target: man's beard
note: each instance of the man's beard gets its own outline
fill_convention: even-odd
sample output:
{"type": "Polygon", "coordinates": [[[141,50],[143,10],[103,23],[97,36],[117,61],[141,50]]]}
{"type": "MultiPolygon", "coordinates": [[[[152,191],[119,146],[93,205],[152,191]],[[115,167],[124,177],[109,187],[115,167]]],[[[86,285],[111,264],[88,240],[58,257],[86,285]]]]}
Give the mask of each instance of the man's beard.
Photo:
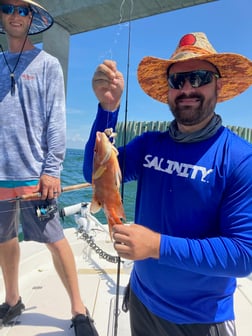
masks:
{"type": "Polygon", "coordinates": [[[207,100],[205,100],[204,96],[197,94],[185,95],[187,94],[182,94],[176,98],[174,105],[170,105],[170,109],[174,117],[178,123],[187,126],[191,126],[199,124],[201,122],[214,112],[215,104],[216,106],[217,97],[211,97],[207,100]],[[190,105],[186,105],[180,106],[178,102],[181,99],[187,99],[185,98],[197,99],[199,102],[198,108],[190,105]]]}

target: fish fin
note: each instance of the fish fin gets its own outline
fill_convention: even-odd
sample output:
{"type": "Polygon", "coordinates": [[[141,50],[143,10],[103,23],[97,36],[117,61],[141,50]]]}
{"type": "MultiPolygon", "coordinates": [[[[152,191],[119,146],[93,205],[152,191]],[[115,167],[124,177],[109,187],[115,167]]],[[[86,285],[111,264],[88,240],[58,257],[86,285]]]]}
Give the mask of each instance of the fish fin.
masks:
{"type": "Polygon", "coordinates": [[[100,166],[93,174],[92,178],[94,179],[98,179],[99,178],[103,175],[107,168],[104,166],[100,166]]]}
{"type": "Polygon", "coordinates": [[[95,196],[92,199],[90,206],[90,211],[91,213],[95,213],[99,212],[102,207],[100,201],[99,203],[95,196]]]}
{"type": "Polygon", "coordinates": [[[120,170],[116,172],[115,177],[115,183],[117,188],[119,189],[120,187],[122,176],[121,175],[121,171],[120,170]]]}
{"type": "Polygon", "coordinates": [[[117,157],[119,153],[116,147],[114,146],[112,146],[112,149],[115,153],[117,157]]]}
{"type": "MultiPolygon", "coordinates": [[[[122,219],[126,220],[124,211],[123,206],[121,206],[119,211],[115,211],[114,209],[110,209],[110,211],[109,216],[107,216],[109,231],[111,239],[112,239],[112,230],[113,226],[119,224],[123,224],[122,219]]],[[[106,214],[106,209],[104,209],[105,211],[106,214]]]]}

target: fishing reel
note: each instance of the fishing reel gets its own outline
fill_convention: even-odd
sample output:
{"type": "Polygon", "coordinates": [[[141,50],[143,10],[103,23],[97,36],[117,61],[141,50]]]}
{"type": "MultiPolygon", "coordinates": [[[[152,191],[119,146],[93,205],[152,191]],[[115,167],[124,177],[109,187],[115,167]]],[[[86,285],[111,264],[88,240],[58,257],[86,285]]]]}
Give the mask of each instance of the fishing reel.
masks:
{"type": "Polygon", "coordinates": [[[52,219],[54,216],[54,215],[58,210],[57,204],[49,204],[46,206],[42,205],[35,208],[36,215],[39,219],[40,221],[52,219]]]}

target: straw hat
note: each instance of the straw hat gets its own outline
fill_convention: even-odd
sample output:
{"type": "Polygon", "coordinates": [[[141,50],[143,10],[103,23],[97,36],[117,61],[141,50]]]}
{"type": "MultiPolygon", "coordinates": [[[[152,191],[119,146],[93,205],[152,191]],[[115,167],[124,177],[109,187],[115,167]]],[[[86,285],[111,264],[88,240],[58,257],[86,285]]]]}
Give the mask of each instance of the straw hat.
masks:
{"type": "Polygon", "coordinates": [[[169,60],[152,57],[144,57],[141,61],[138,67],[138,80],[141,87],[148,95],[157,100],[164,103],[168,103],[168,92],[167,71],[168,67],[175,63],[185,61],[191,59],[205,60],[210,62],[217,67],[222,78],[222,88],[220,91],[218,98],[218,103],[232,98],[246,90],[252,83],[252,62],[247,58],[241,55],[232,53],[217,53],[208,40],[205,34],[200,32],[188,34],[182,37],[176,49],[169,60]]]}
{"type": "MultiPolygon", "coordinates": [[[[53,20],[52,16],[49,14],[47,10],[37,3],[33,1],[27,0],[21,0],[26,3],[31,7],[33,14],[33,19],[29,30],[28,35],[32,35],[40,33],[48,29],[52,26],[54,21],[53,20]]],[[[2,25],[1,20],[0,22],[0,33],[4,34],[5,32],[2,25]]],[[[4,4],[6,2],[0,0],[0,4],[4,4]]]]}

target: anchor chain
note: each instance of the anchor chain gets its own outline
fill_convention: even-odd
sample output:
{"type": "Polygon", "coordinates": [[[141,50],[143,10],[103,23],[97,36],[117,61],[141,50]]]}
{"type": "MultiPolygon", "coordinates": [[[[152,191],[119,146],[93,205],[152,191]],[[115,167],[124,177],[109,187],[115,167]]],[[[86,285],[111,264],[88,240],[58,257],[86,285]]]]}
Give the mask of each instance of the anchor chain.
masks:
{"type": "Polygon", "coordinates": [[[101,258],[106,260],[107,261],[115,264],[118,263],[119,259],[119,257],[118,256],[114,256],[109,254],[102,249],[94,242],[94,238],[87,233],[83,228],[79,228],[77,231],[77,234],[81,234],[79,238],[84,240],[99,256],[101,258]]]}

